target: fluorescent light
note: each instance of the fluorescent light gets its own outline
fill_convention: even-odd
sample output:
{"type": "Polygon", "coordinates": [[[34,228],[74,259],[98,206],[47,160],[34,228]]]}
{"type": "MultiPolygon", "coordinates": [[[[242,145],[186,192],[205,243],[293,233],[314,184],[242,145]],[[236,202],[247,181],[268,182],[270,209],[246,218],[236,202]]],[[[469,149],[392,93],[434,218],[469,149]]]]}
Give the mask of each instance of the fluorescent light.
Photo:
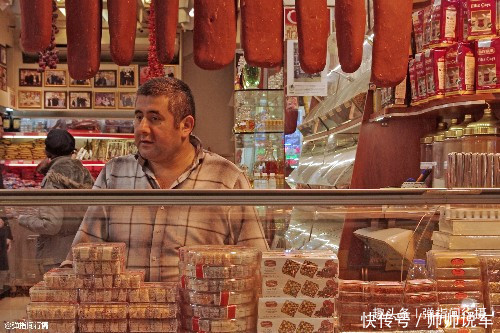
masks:
{"type": "Polygon", "coordinates": [[[194,17],[194,7],[192,8],[191,9],[188,14],[190,17],[194,17]]]}

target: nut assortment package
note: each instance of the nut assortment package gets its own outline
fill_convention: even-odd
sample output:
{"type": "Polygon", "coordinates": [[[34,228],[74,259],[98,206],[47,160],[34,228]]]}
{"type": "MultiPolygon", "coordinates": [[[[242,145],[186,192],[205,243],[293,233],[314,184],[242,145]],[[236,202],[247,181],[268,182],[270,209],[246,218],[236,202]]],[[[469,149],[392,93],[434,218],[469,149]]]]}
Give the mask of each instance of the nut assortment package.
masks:
{"type": "Polygon", "coordinates": [[[269,251],[263,253],[261,266],[262,282],[262,298],[259,299],[257,332],[334,332],[334,321],[335,303],[334,298],[337,294],[338,286],[338,258],[332,251],[269,251]]]}
{"type": "Polygon", "coordinates": [[[257,319],[257,295],[260,278],[260,267],[261,253],[253,248],[238,246],[192,246],[179,249],[179,266],[180,278],[179,282],[180,322],[182,328],[188,331],[225,332],[236,332],[252,330],[255,328],[257,319]]]}

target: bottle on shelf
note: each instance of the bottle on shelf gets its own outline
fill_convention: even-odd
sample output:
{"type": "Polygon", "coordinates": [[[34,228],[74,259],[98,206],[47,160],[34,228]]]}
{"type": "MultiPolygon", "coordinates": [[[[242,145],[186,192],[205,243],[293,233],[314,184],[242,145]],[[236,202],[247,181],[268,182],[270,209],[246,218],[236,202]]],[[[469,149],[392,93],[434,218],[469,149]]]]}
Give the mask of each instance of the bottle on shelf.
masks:
{"type": "Polygon", "coordinates": [[[407,279],[410,280],[427,279],[428,275],[426,267],[426,260],[422,259],[413,259],[413,264],[409,271],[408,270],[408,275],[407,279]]]}
{"type": "Polygon", "coordinates": [[[265,153],[263,157],[255,162],[253,170],[254,172],[254,188],[269,189],[273,189],[277,188],[276,177],[278,163],[274,155],[273,147],[271,143],[267,142],[265,146],[265,153]]]}
{"type": "Polygon", "coordinates": [[[3,114],[2,119],[2,126],[4,131],[11,131],[12,127],[12,117],[10,112],[7,112],[3,114]]]}

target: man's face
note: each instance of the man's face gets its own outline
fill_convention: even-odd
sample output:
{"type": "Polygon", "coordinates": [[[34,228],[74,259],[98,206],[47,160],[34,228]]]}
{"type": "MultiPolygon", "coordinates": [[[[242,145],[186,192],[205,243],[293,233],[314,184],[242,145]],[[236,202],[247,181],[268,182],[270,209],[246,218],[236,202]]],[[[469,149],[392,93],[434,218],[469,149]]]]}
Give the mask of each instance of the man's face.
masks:
{"type": "Polygon", "coordinates": [[[178,153],[185,138],[189,136],[189,131],[187,135],[182,123],[176,128],[173,115],[168,109],[169,99],[165,96],[148,96],[138,95],[136,101],[134,128],[135,143],[142,157],[152,162],[156,162],[167,161],[178,153]]]}

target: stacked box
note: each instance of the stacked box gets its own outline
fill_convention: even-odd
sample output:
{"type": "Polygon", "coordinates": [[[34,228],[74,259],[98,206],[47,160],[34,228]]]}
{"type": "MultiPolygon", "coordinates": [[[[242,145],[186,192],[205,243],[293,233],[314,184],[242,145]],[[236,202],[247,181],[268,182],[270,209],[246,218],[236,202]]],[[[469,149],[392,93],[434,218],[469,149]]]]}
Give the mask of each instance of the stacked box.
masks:
{"type": "Polygon", "coordinates": [[[127,320],[127,316],[128,310],[127,303],[108,303],[92,303],[80,304],[78,313],[79,319],[78,321],[79,333],[106,333],[110,332],[115,333],[127,332],[128,323],[127,320]]]}
{"type": "Polygon", "coordinates": [[[177,320],[178,308],[177,303],[142,303],[132,304],[129,304],[129,333],[144,332],[154,332],[158,333],[169,332],[177,332],[178,326],[177,320]]]}
{"type": "Polygon", "coordinates": [[[491,329],[500,331],[500,252],[492,252],[491,254],[483,255],[481,257],[481,261],[485,286],[485,298],[486,308],[494,314],[492,319],[493,323],[491,329]]]}
{"type": "Polygon", "coordinates": [[[259,317],[257,332],[317,332],[333,332],[334,328],[335,297],[338,289],[338,258],[332,251],[270,251],[263,253],[261,266],[262,280],[262,298],[260,298],[258,311],[259,317]]]}
{"type": "Polygon", "coordinates": [[[179,267],[180,275],[179,290],[180,312],[180,324],[185,331],[229,332],[252,331],[256,326],[256,304],[260,274],[259,269],[261,254],[257,249],[243,246],[192,246],[180,248],[179,253],[179,267]]]}
{"type": "Polygon", "coordinates": [[[77,332],[76,328],[77,320],[78,304],[56,303],[57,302],[51,303],[40,302],[38,303],[31,303],[27,305],[27,310],[28,320],[32,322],[47,322],[49,326],[49,331],[56,333],[73,333],[77,332]]]}
{"type": "Polygon", "coordinates": [[[370,330],[363,327],[362,320],[362,316],[369,313],[372,309],[370,301],[371,301],[371,282],[355,280],[339,280],[339,289],[336,306],[340,329],[342,331],[357,331],[370,330]]]}
{"type": "Polygon", "coordinates": [[[407,330],[422,329],[427,328],[427,325],[423,324],[421,320],[422,319],[422,315],[431,310],[436,311],[439,307],[438,303],[437,284],[435,280],[427,279],[420,279],[416,280],[408,280],[405,284],[405,291],[403,301],[404,307],[408,309],[410,319],[408,323],[400,327],[407,330]]]}

